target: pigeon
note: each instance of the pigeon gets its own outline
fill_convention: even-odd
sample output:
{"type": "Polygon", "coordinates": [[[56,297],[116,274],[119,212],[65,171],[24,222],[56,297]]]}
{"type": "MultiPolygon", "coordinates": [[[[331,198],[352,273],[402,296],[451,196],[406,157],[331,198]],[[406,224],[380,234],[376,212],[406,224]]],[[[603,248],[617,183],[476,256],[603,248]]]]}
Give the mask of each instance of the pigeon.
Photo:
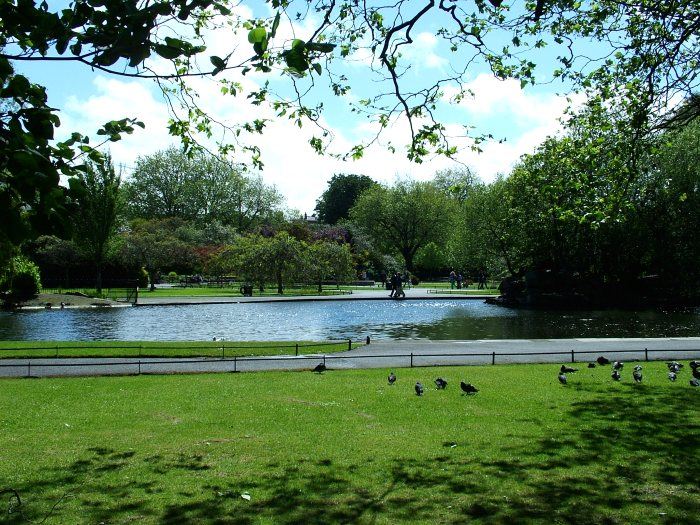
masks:
{"type": "Polygon", "coordinates": [[[634,368],[635,371],[640,371],[642,370],[642,366],[640,365],[635,365],[634,368]]]}
{"type": "Polygon", "coordinates": [[[620,370],[624,367],[624,363],[619,361],[615,361],[613,364],[613,369],[616,370],[620,370]]]}
{"type": "Polygon", "coordinates": [[[675,382],[677,377],[676,373],[671,371],[669,371],[668,376],[669,380],[673,382],[675,382]]]}
{"type": "Polygon", "coordinates": [[[610,364],[610,361],[606,358],[603,356],[599,356],[596,361],[597,361],[598,364],[602,366],[605,365],[610,364]]]}
{"type": "Polygon", "coordinates": [[[460,387],[463,392],[467,394],[474,394],[478,392],[479,391],[476,387],[469,383],[466,383],[463,381],[460,382],[460,387]]]}
{"type": "Polygon", "coordinates": [[[690,385],[691,386],[696,387],[700,387],[700,380],[696,378],[693,379],[689,381],[690,385]]]}
{"type": "Polygon", "coordinates": [[[319,363],[313,370],[313,372],[319,373],[319,374],[327,370],[325,363],[319,363]]]}
{"type": "Polygon", "coordinates": [[[669,362],[671,363],[667,363],[667,364],[669,371],[676,372],[674,373],[679,373],[682,366],[679,363],[675,362],[669,362]]]}
{"type": "Polygon", "coordinates": [[[434,380],[437,389],[445,389],[447,386],[447,381],[440,377],[439,377],[434,380]]]}
{"type": "Polygon", "coordinates": [[[696,369],[698,368],[692,370],[692,374],[693,378],[698,379],[700,379],[700,369],[696,369]]]}
{"type": "Polygon", "coordinates": [[[698,369],[700,366],[700,362],[694,360],[689,363],[689,366],[694,370],[698,369]]]}
{"type": "Polygon", "coordinates": [[[419,382],[417,382],[415,386],[415,389],[416,395],[421,396],[423,395],[424,390],[423,385],[419,382]]]}
{"type": "Polygon", "coordinates": [[[560,373],[558,376],[558,378],[559,382],[563,385],[566,385],[567,383],[567,377],[564,373],[560,373]]]}
{"type": "Polygon", "coordinates": [[[635,369],[633,372],[633,378],[636,383],[641,383],[642,381],[642,375],[641,368],[640,366],[638,370],[636,366],[635,369]]]}
{"type": "Polygon", "coordinates": [[[587,364],[589,369],[594,368],[596,368],[596,364],[595,362],[591,362],[587,364]]]}
{"type": "Polygon", "coordinates": [[[396,379],[396,375],[391,371],[388,377],[388,383],[389,385],[393,385],[395,383],[396,379]]]}
{"type": "Polygon", "coordinates": [[[611,376],[613,380],[618,381],[620,381],[621,376],[619,370],[615,369],[613,371],[611,376]]]}
{"type": "Polygon", "coordinates": [[[568,367],[564,365],[562,365],[560,369],[560,371],[562,374],[567,373],[573,373],[578,371],[578,369],[570,367],[568,367]]]}

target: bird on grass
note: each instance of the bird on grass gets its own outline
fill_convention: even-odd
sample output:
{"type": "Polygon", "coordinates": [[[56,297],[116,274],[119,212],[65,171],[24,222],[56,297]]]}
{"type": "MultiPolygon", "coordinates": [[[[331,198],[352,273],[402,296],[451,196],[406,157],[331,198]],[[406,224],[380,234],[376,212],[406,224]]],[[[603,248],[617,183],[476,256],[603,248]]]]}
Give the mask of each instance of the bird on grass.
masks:
{"type": "Polygon", "coordinates": [[[613,364],[613,369],[618,371],[623,369],[624,365],[624,363],[619,361],[615,361],[613,364]]]}
{"type": "Polygon", "coordinates": [[[700,368],[700,362],[695,360],[694,360],[690,362],[689,365],[691,368],[691,369],[695,370],[699,368],[700,368]]]}
{"type": "Polygon", "coordinates": [[[422,396],[424,392],[424,388],[421,382],[417,382],[414,388],[415,388],[416,395],[421,396],[422,396]]]}
{"type": "Polygon", "coordinates": [[[691,380],[690,381],[690,386],[695,387],[700,387],[700,379],[695,378],[691,380]]]}
{"type": "Polygon", "coordinates": [[[396,381],[396,375],[391,371],[388,377],[388,383],[389,385],[393,385],[396,381]]]}
{"type": "Polygon", "coordinates": [[[669,371],[668,376],[669,380],[673,382],[675,382],[677,378],[677,376],[675,372],[669,371]]]}
{"type": "Polygon", "coordinates": [[[319,374],[327,370],[326,365],[323,363],[319,363],[312,371],[319,374]]]}
{"type": "Polygon", "coordinates": [[[559,382],[563,385],[566,385],[567,383],[567,377],[564,373],[560,373],[558,376],[558,378],[559,382]]]}
{"type": "Polygon", "coordinates": [[[587,365],[589,369],[596,368],[596,363],[594,362],[589,362],[591,363],[587,363],[589,364],[587,365]]]}
{"type": "Polygon", "coordinates": [[[606,358],[603,356],[599,356],[596,361],[597,361],[598,364],[602,366],[609,364],[610,364],[610,361],[606,358]]]}
{"type": "Polygon", "coordinates": [[[692,374],[693,378],[698,379],[700,379],[700,369],[696,368],[692,370],[692,374]]]}
{"type": "Polygon", "coordinates": [[[612,373],[611,375],[612,379],[616,381],[620,381],[621,377],[619,370],[615,369],[612,373]]]}
{"type": "Polygon", "coordinates": [[[668,362],[666,363],[669,370],[670,371],[677,373],[679,373],[681,368],[683,368],[682,364],[675,361],[671,361],[673,362],[668,362]]]}
{"type": "Polygon", "coordinates": [[[463,392],[469,395],[474,394],[475,394],[480,391],[473,385],[469,383],[466,383],[463,381],[460,382],[460,387],[463,392]]]}
{"type": "Polygon", "coordinates": [[[448,384],[447,381],[440,377],[439,377],[434,380],[437,389],[444,389],[446,388],[448,384]]]}
{"type": "Polygon", "coordinates": [[[641,383],[642,381],[642,367],[638,365],[634,368],[633,374],[633,378],[636,383],[641,383]]]}
{"type": "Polygon", "coordinates": [[[564,374],[567,373],[574,373],[578,371],[578,369],[570,367],[568,367],[564,365],[562,365],[560,369],[560,373],[564,374]]]}

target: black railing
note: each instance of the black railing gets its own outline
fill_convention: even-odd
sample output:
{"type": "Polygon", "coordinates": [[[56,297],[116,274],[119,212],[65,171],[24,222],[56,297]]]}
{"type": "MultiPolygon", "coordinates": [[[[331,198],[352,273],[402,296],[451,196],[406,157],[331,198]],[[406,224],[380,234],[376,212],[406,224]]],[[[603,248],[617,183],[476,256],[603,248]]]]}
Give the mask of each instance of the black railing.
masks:
{"type": "MultiPolygon", "coordinates": [[[[487,364],[496,365],[497,361],[511,363],[536,363],[569,361],[573,363],[579,362],[575,356],[607,354],[611,360],[634,354],[636,360],[653,361],[655,354],[663,353],[662,359],[687,359],[700,356],[700,349],[620,349],[569,350],[542,352],[423,353],[364,355],[323,354],[298,356],[299,349],[342,344],[346,342],[333,342],[298,344],[284,346],[276,345],[269,348],[295,348],[295,355],[247,357],[215,357],[207,356],[169,359],[161,357],[135,359],[107,357],[100,361],[66,362],[55,361],[43,362],[37,358],[21,358],[19,363],[0,363],[0,376],[11,377],[23,377],[101,375],[130,375],[153,374],[231,372],[300,369],[314,368],[309,363],[322,363],[329,368],[333,368],[333,361],[340,365],[342,361],[364,359],[380,365],[390,359],[395,360],[390,367],[411,367],[480,365],[487,364]],[[534,358],[559,356],[567,359],[543,361],[534,358]],[[530,358],[525,361],[501,360],[496,358],[525,357],[530,358]],[[246,366],[250,363],[265,363],[271,366],[246,366]],[[65,373],[66,368],[74,368],[79,373],[65,373]],[[80,369],[94,367],[87,373],[81,373],[80,369]],[[6,373],[5,369],[14,369],[16,373],[6,373]],[[289,366],[297,362],[299,366],[289,366]],[[435,362],[439,358],[444,362],[435,362]],[[188,367],[179,365],[197,365],[188,367]]],[[[229,346],[225,348],[265,348],[261,347],[229,346]]],[[[347,340],[348,349],[352,347],[353,341],[347,340]]],[[[366,367],[371,368],[372,363],[368,363],[366,367]]]]}

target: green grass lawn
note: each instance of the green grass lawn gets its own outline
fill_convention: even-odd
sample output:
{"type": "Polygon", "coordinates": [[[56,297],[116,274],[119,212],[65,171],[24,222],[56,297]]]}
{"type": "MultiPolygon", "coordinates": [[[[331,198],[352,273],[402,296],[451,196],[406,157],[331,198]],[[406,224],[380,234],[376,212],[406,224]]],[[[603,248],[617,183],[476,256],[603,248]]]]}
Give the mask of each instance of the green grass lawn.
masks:
{"type": "MultiPolygon", "coordinates": [[[[334,353],[348,349],[348,341],[335,343],[306,341],[258,342],[234,342],[230,341],[204,342],[200,341],[180,342],[141,342],[107,341],[88,342],[76,341],[0,341],[0,360],[4,358],[79,357],[229,357],[285,355],[294,355],[298,348],[298,354],[334,353]]],[[[354,343],[352,347],[357,347],[360,343],[354,343]]]]}
{"type": "MultiPolygon", "coordinates": [[[[689,372],[684,368],[677,383],[668,383],[664,363],[645,363],[645,384],[631,384],[631,364],[626,364],[623,383],[612,383],[607,367],[571,374],[569,386],[558,385],[555,365],[532,365],[400,369],[395,386],[386,385],[387,370],[331,371],[321,375],[305,372],[2,380],[0,384],[0,485],[19,490],[26,519],[41,520],[57,505],[47,523],[401,523],[697,523],[700,512],[700,391],[688,385],[689,372]],[[460,396],[458,380],[471,381],[482,390],[477,396],[460,396]],[[436,391],[431,381],[439,375],[449,380],[447,391],[436,391]],[[426,395],[417,398],[412,387],[418,379],[426,385],[426,395]]],[[[0,522],[25,523],[20,515],[3,511],[0,522]]]]}

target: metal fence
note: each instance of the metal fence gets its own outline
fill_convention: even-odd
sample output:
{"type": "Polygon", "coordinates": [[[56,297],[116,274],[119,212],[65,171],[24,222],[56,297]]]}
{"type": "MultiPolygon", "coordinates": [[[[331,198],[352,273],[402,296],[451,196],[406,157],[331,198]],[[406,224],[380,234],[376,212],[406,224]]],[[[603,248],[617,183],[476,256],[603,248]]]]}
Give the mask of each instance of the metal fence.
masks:
{"type": "MultiPolygon", "coordinates": [[[[587,362],[590,358],[578,359],[603,353],[611,360],[624,360],[645,361],[679,359],[692,359],[700,357],[700,349],[624,349],[612,351],[590,350],[566,350],[550,352],[500,352],[478,353],[412,353],[349,355],[335,354],[298,355],[299,349],[335,344],[339,342],[329,342],[304,345],[288,345],[296,350],[296,355],[245,357],[150,358],[72,358],[69,363],[64,357],[57,360],[33,358],[0,361],[0,377],[13,377],[89,376],[229,372],[281,370],[309,370],[322,363],[328,369],[389,368],[537,363],[587,362]]],[[[348,341],[348,347],[352,346],[352,341],[348,341]]]]}

